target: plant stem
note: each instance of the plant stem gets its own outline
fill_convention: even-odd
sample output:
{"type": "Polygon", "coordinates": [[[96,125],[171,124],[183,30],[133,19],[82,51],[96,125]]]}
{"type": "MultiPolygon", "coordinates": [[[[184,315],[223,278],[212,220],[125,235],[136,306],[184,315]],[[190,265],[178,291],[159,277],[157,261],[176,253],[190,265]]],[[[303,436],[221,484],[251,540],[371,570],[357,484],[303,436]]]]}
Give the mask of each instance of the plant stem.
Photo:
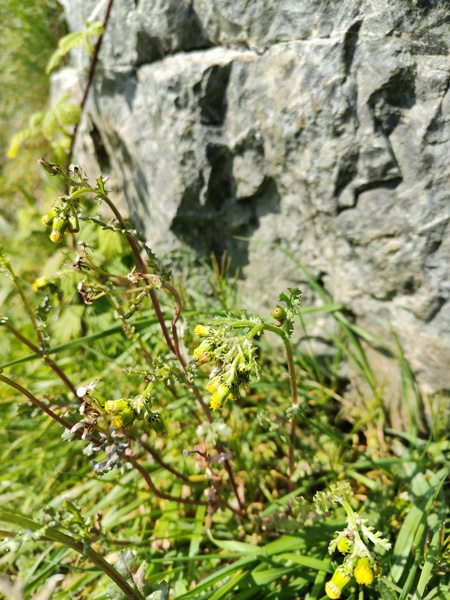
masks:
{"type": "MultiPolygon", "coordinates": [[[[294,409],[298,407],[298,397],[295,373],[295,367],[293,357],[292,346],[287,335],[283,335],[282,337],[285,348],[288,364],[288,369],[290,382],[292,402],[292,406],[294,409]]],[[[289,491],[293,491],[294,487],[294,484],[292,479],[295,471],[295,454],[294,452],[295,446],[296,420],[295,413],[291,421],[290,434],[289,457],[289,491]]]]}
{"type": "Polygon", "coordinates": [[[126,460],[141,474],[150,490],[157,498],[164,499],[171,501],[178,502],[182,504],[190,504],[200,506],[208,506],[207,502],[199,500],[191,500],[173,496],[157,489],[152,480],[150,475],[140,463],[139,463],[134,455],[129,455],[125,454],[124,459],[126,460]]]}
{"type": "Polygon", "coordinates": [[[12,387],[18,391],[23,395],[29,399],[33,404],[65,428],[70,430],[73,426],[64,419],[55,413],[48,407],[37,399],[33,394],[19,384],[13,380],[1,374],[0,375],[0,381],[12,387]]]}
{"type": "Polygon", "coordinates": [[[133,589],[125,579],[121,576],[117,570],[89,545],[89,539],[84,537],[81,542],[55,528],[43,525],[36,522],[19,514],[6,511],[0,509],[0,520],[20,527],[32,531],[38,531],[42,530],[42,535],[39,535],[40,539],[61,544],[75,551],[83,556],[87,556],[91,562],[107,575],[124,593],[128,600],[145,600],[137,589],[133,589]]]}
{"type": "MultiPolygon", "coordinates": [[[[102,198],[112,211],[120,226],[124,231],[127,240],[132,251],[137,264],[142,274],[148,274],[148,269],[141,255],[134,236],[129,232],[121,214],[107,194],[102,194],[102,198]]],[[[150,289],[149,295],[162,330],[163,335],[170,350],[177,356],[177,352],[174,344],[170,336],[156,295],[154,291],[150,289]]]]}
{"type": "Polygon", "coordinates": [[[76,389],[74,386],[61,369],[52,359],[45,355],[43,349],[38,347],[6,321],[2,323],[2,326],[12,333],[16,338],[29,348],[48,365],[68,388],[75,397],[77,397],[76,393],[76,389]]]}
{"type": "MultiPolygon", "coordinates": [[[[172,326],[173,338],[170,337],[159,302],[154,290],[149,290],[149,295],[151,300],[164,337],[169,348],[176,356],[184,372],[186,379],[186,383],[193,393],[199,403],[205,417],[210,424],[213,421],[210,410],[204,402],[201,394],[197,387],[189,381],[189,377],[186,367],[186,362],[181,353],[179,346],[176,325],[181,309],[181,301],[177,292],[172,286],[166,284],[167,289],[173,294],[176,301],[176,311],[172,321],[172,326]]],[[[142,274],[148,274],[148,269],[141,255],[133,234],[129,232],[121,214],[107,194],[102,194],[102,197],[113,213],[119,224],[123,230],[134,256],[137,264],[142,274]]],[[[229,478],[230,484],[237,501],[239,507],[242,513],[244,509],[238,493],[236,484],[232,470],[229,461],[225,461],[225,467],[229,478]]],[[[153,484],[150,477],[146,471],[139,465],[135,459],[129,459],[132,463],[141,473],[152,491],[156,495],[161,494],[153,484]]],[[[168,495],[158,496],[160,497],[173,500],[176,499],[168,495]]],[[[223,453],[223,449],[219,445],[215,445],[218,451],[223,453]]],[[[195,503],[206,504],[202,502],[195,503]]]]}
{"type": "MultiPolygon", "coordinates": [[[[0,373],[0,381],[14,388],[31,401],[33,405],[40,409],[66,429],[70,431],[72,429],[72,425],[54,412],[44,404],[37,399],[33,394],[16,382],[5,376],[0,373]]],[[[137,461],[133,456],[124,455],[124,459],[131,463],[136,470],[142,475],[147,484],[150,489],[158,498],[165,499],[187,504],[203,505],[207,506],[207,502],[190,500],[172,496],[163,492],[159,491],[153,483],[150,476],[147,472],[137,461]]],[[[101,441],[91,438],[91,442],[101,446],[101,441]]],[[[82,435],[81,431],[77,431],[75,434],[82,435]]],[[[168,468],[165,464],[164,468],[168,468]]]]}
{"type": "MultiPolygon", "coordinates": [[[[95,45],[85,85],[80,103],[80,111],[82,114],[87,99],[88,93],[92,83],[95,70],[104,34],[100,36],[95,45]]],[[[67,161],[67,167],[71,161],[78,129],[78,122],[72,132],[69,151],[67,161]]],[[[109,0],[107,5],[105,11],[102,23],[104,32],[105,32],[110,13],[112,6],[113,0],[109,0]]]]}
{"type": "Polygon", "coordinates": [[[37,324],[35,316],[33,311],[27,298],[19,279],[15,273],[9,260],[4,261],[4,267],[8,270],[13,280],[15,286],[18,291],[21,298],[26,311],[29,317],[33,327],[35,331],[39,342],[43,350],[44,345],[44,341],[41,333],[37,324]]]}
{"type": "Polygon", "coordinates": [[[186,483],[190,484],[192,483],[187,476],[178,471],[162,460],[156,451],[148,444],[146,442],[143,438],[145,436],[141,436],[140,443],[147,453],[151,455],[154,460],[164,469],[170,472],[178,478],[186,483]]]}

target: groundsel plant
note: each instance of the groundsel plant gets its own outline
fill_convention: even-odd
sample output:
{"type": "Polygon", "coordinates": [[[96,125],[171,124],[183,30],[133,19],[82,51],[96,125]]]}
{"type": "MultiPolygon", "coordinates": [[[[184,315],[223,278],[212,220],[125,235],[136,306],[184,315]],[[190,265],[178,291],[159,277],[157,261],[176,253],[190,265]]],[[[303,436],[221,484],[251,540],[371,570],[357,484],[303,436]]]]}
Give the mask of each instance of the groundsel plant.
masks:
{"type": "MultiPolygon", "coordinates": [[[[259,340],[266,331],[278,335],[284,347],[291,396],[284,411],[288,428],[283,443],[288,458],[286,480],[289,491],[293,493],[296,468],[296,438],[299,434],[297,423],[304,406],[300,402],[291,339],[301,303],[301,292],[295,288],[279,295],[279,303],[267,318],[245,312],[229,313],[198,323],[183,339],[179,334],[183,304],[169,272],[165,270],[150,248],[147,239],[125,220],[109,196],[105,178],[101,176],[92,185],[80,165],[70,165],[67,175],[58,164],[39,159],[39,164],[50,176],[59,178],[65,187],[65,194],[55,199],[49,211],[42,218],[43,225],[48,228],[50,240],[57,245],[68,239],[65,265],[53,274],[35,279],[32,288],[42,301],[36,310],[32,307],[26,287],[16,274],[8,256],[0,251],[0,266],[14,284],[34,331],[34,337],[28,337],[6,317],[0,318],[0,325],[44,362],[67,390],[63,410],[45,396],[41,399],[13,379],[0,372],[0,382],[12,387],[64,428],[63,439],[69,441],[80,438],[88,443],[83,453],[90,458],[95,475],[100,476],[114,469],[135,470],[154,497],[183,505],[195,506],[204,513],[206,530],[211,530],[213,516],[220,507],[235,515],[238,523],[247,518],[248,508],[232,466],[234,455],[224,442],[234,431],[220,418],[233,413],[229,409],[247,387],[258,381],[262,374],[259,364],[259,340]],[[53,355],[47,324],[52,302],[57,306],[62,296],[62,280],[77,273],[77,292],[85,305],[106,302],[139,357],[137,368],[123,369],[123,373],[139,377],[140,382],[123,393],[120,377],[112,398],[103,386],[101,373],[91,373],[82,381],[73,381],[53,355]],[[183,457],[195,456],[204,474],[200,479],[191,479],[162,458],[149,440],[152,433],[163,440],[173,436],[170,415],[162,414],[161,394],[178,402],[180,386],[192,401],[190,416],[196,425],[191,448],[183,450],[183,457]],[[108,271],[111,267],[95,259],[95,249],[86,241],[76,241],[76,234],[82,235],[84,221],[118,236],[128,244],[134,263],[114,262],[116,273],[108,271]],[[188,488],[188,493],[177,496],[158,489],[151,472],[140,460],[147,454],[188,488]],[[148,344],[140,334],[133,317],[149,300],[153,310],[152,325],[159,326],[158,340],[148,344]],[[105,204],[114,217],[106,221],[95,209],[105,204]],[[197,488],[194,498],[189,492],[204,481],[208,487],[197,488]],[[160,304],[162,292],[170,301],[160,304]],[[196,385],[201,379],[204,389],[196,385]],[[221,472],[213,466],[221,464],[221,472]]],[[[322,513],[339,504],[347,511],[347,527],[330,543],[329,552],[340,551],[345,557],[326,586],[327,597],[338,600],[344,587],[353,580],[367,586],[380,574],[375,554],[390,547],[350,506],[351,489],[349,483],[340,483],[314,496],[317,512],[322,513]]],[[[127,569],[120,569],[120,560],[115,569],[91,548],[89,557],[132,600],[151,598],[145,579],[134,572],[132,552],[127,558],[127,569]]],[[[76,550],[90,544],[89,536],[83,534],[79,541],[66,544],[76,550]]],[[[27,529],[39,526],[26,522],[27,529]]],[[[170,411],[170,402],[165,402],[166,410],[170,411]]]]}
{"type": "MultiPolygon", "coordinates": [[[[295,415],[299,407],[292,349],[290,340],[300,303],[300,291],[294,288],[279,297],[285,307],[277,306],[268,319],[242,313],[237,316],[230,314],[196,326],[193,336],[201,340],[190,361],[189,350],[179,338],[177,325],[182,309],[180,295],[172,284],[170,273],[166,272],[147,244],[147,240],[126,221],[110,198],[105,179],[101,175],[92,186],[81,166],[71,164],[66,175],[59,165],[41,158],[38,163],[50,176],[59,178],[64,185],[66,193],[55,199],[49,211],[42,218],[43,225],[49,229],[50,240],[58,245],[68,238],[73,253],[62,268],[55,273],[35,280],[31,288],[43,300],[36,310],[29,298],[27,287],[16,274],[8,256],[0,251],[0,268],[13,282],[34,330],[34,336],[27,337],[5,316],[0,321],[0,325],[46,364],[65,387],[74,409],[60,411],[58,406],[39,398],[17,381],[0,371],[0,382],[13,388],[64,428],[63,439],[67,441],[80,438],[89,443],[84,452],[90,458],[96,476],[115,469],[135,469],[155,497],[183,504],[206,507],[208,529],[213,514],[221,506],[230,510],[240,519],[245,513],[244,501],[239,493],[231,463],[233,455],[222,446],[219,435],[207,443],[212,447],[183,452],[185,457],[194,453],[205,461],[205,480],[210,480],[210,487],[204,490],[205,500],[172,495],[157,489],[150,472],[138,461],[143,450],[151,455],[161,467],[186,483],[191,482],[184,474],[166,463],[148,441],[152,429],[159,438],[167,437],[168,431],[159,408],[161,404],[157,395],[163,389],[177,399],[176,385],[183,385],[200,410],[194,413],[200,431],[206,425],[218,431],[224,428],[214,426],[217,418],[213,411],[219,411],[226,402],[237,401],[241,390],[259,377],[257,341],[266,330],[281,336],[286,352],[292,398],[287,416],[291,424],[291,442],[289,448],[289,482],[293,487],[295,434],[295,415]],[[125,335],[141,352],[143,368],[128,373],[141,378],[140,391],[120,395],[120,379],[117,384],[118,399],[110,398],[102,389],[101,376],[93,372],[89,383],[74,381],[52,357],[51,337],[46,323],[53,306],[58,306],[62,295],[62,280],[73,272],[78,274],[77,290],[84,304],[90,305],[101,299],[109,304],[125,335]],[[83,222],[88,222],[123,238],[128,244],[135,263],[129,272],[110,273],[103,264],[95,264],[94,249],[87,241],[75,241],[83,222]],[[150,299],[165,345],[159,341],[157,355],[143,341],[130,319],[150,299]],[[199,367],[208,363],[213,365],[205,392],[196,385],[199,367]],[[175,306],[170,320],[163,314],[170,302],[162,306],[157,294],[163,290],[175,306]],[[114,215],[108,222],[94,209],[105,204],[114,215]],[[218,475],[210,466],[214,462],[224,466],[223,475],[218,475]],[[231,504],[223,496],[223,490],[229,490],[235,501],[231,504]],[[80,415],[74,424],[72,414],[76,411],[80,415]],[[222,485],[222,476],[228,478],[228,485],[222,485]],[[101,460],[92,460],[93,455],[100,455],[101,460]]],[[[120,571],[108,567],[96,556],[96,563],[115,582],[128,598],[137,599],[143,597],[130,578],[123,578],[120,571]]]]}
{"type": "MultiPolygon", "coordinates": [[[[301,300],[300,290],[292,289],[279,297],[284,307],[277,305],[269,319],[243,313],[236,315],[228,314],[209,323],[196,325],[194,335],[201,340],[193,352],[195,358],[190,361],[187,348],[180,342],[177,325],[182,309],[179,293],[172,284],[170,273],[165,270],[149,247],[146,239],[125,220],[111,199],[106,185],[107,181],[102,175],[92,185],[80,165],[70,164],[67,175],[59,165],[41,158],[38,163],[50,176],[59,178],[64,185],[66,193],[55,199],[49,211],[42,218],[42,223],[50,229],[49,240],[58,245],[68,238],[75,255],[56,273],[35,279],[32,289],[43,296],[41,306],[35,311],[27,295],[25,287],[15,272],[8,256],[1,252],[1,267],[14,283],[33,327],[37,341],[24,337],[5,316],[0,324],[50,367],[76,401],[81,417],[74,426],[7,375],[0,374],[0,381],[13,387],[65,428],[64,439],[71,439],[75,436],[91,441],[91,452],[107,451],[107,461],[93,462],[96,472],[105,472],[125,462],[140,471],[152,491],[159,495],[149,476],[136,461],[128,440],[123,438],[134,424],[140,422],[154,431],[158,437],[167,436],[167,429],[161,414],[153,409],[156,404],[155,387],[165,387],[168,393],[173,393],[175,384],[181,383],[195,399],[200,410],[197,421],[211,425],[216,421],[211,411],[219,411],[226,402],[238,399],[240,390],[259,377],[256,342],[266,330],[281,336],[286,352],[292,398],[287,417],[291,424],[291,442],[289,450],[289,478],[294,474],[295,418],[299,407],[292,349],[290,339],[301,300]],[[101,380],[95,372],[90,383],[72,382],[58,363],[50,357],[50,339],[46,323],[53,299],[56,306],[59,302],[61,280],[75,272],[79,275],[77,290],[85,305],[91,305],[101,298],[109,303],[127,338],[138,345],[148,367],[139,372],[146,387],[143,391],[116,399],[103,397],[101,380]],[[89,222],[125,239],[136,262],[128,273],[110,273],[93,259],[94,250],[88,242],[75,240],[82,222],[89,222]],[[129,321],[149,298],[166,345],[165,351],[154,356],[129,321]],[[205,393],[196,386],[197,368],[208,363],[213,365],[205,393]],[[158,295],[161,290],[171,297],[175,306],[170,321],[164,314],[158,295]],[[108,222],[94,209],[105,204],[114,215],[108,222]]],[[[239,513],[245,508],[238,493],[229,459],[231,455],[216,441],[216,456],[226,457],[223,462],[239,513]]],[[[196,504],[208,504],[197,500],[196,504]]]]}
{"type": "Polygon", "coordinates": [[[331,580],[327,582],[325,588],[327,596],[333,600],[339,599],[343,590],[353,579],[360,585],[370,585],[381,573],[376,554],[390,549],[392,544],[383,537],[380,531],[374,532],[374,528],[366,525],[367,520],[355,513],[350,504],[350,500],[353,494],[350,484],[345,481],[330,485],[328,490],[317,493],[314,498],[316,510],[319,514],[323,514],[331,508],[340,504],[347,513],[347,527],[343,530],[336,533],[336,537],[330,542],[328,550],[331,555],[337,550],[345,556],[343,563],[336,567],[331,580]]]}

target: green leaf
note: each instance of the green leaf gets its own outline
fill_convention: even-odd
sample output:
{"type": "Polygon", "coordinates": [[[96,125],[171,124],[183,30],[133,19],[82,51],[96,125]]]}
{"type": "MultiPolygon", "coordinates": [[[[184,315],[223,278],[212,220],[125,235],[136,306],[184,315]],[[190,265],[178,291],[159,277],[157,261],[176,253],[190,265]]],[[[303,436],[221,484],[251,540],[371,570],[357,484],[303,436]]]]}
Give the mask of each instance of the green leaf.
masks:
{"type": "Polygon", "coordinates": [[[45,71],[47,75],[51,73],[51,71],[58,67],[59,64],[66,54],[65,52],[58,48],[58,49],[53,52],[47,64],[46,69],[45,71]]]}
{"type": "Polygon", "coordinates": [[[26,129],[17,133],[12,137],[7,153],[8,158],[15,158],[23,142],[35,136],[35,130],[31,129],[26,129]]]}
{"type": "Polygon", "coordinates": [[[58,43],[60,50],[64,55],[68,53],[71,49],[82,47],[85,42],[86,38],[86,30],[76,32],[72,32],[61,38],[58,43]]]}
{"type": "Polygon", "coordinates": [[[229,593],[238,585],[249,579],[250,575],[248,571],[244,571],[237,574],[225,584],[221,585],[220,589],[215,592],[210,598],[209,600],[224,600],[229,597],[229,593]]]}
{"type": "Polygon", "coordinates": [[[99,251],[103,254],[105,258],[110,259],[114,258],[119,255],[123,254],[125,250],[126,246],[123,236],[119,232],[114,232],[104,229],[98,229],[98,237],[99,251]]]}
{"type": "Polygon", "coordinates": [[[382,600],[397,600],[397,596],[393,590],[392,588],[388,587],[387,583],[382,579],[381,578],[378,582],[378,588],[380,593],[381,599],[382,600]]]}
{"type": "Polygon", "coordinates": [[[69,102],[62,102],[58,104],[56,112],[56,117],[62,126],[71,126],[79,123],[81,116],[81,109],[79,105],[69,102]]]}
{"type": "Polygon", "coordinates": [[[300,555],[289,553],[285,553],[277,556],[278,559],[286,561],[290,561],[296,564],[312,569],[312,570],[323,571],[327,573],[333,573],[334,570],[329,559],[325,560],[321,560],[313,557],[300,555]]]}
{"type": "Polygon", "coordinates": [[[426,519],[433,506],[434,502],[442,484],[447,475],[446,473],[438,485],[431,487],[417,503],[412,505],[407,515],[398,535],[393,552],[393,564],[391,570],[391,578],[394,582],[398,583],[403,575],[410,569],[410,558],[414,545],[417,549],[417,545],[421,543],[421,539],[426,525],[426,519]]]}
{"type": "Polygon", "coordinates": [[[47,112],[44,118],[42,125],[42,131],[45,138],[50,141],[58,130],[59,128],[58,122],[56,116],[56,111],[52,109],[47,112]]]}
{"type": "Polygon", "coordinates": [[[86,34],[93,37],[99,36],[103,35],[104,31],[104,27],[102,22],[98,21],[93,21],[95,22],[90,22],[86,24],[86,34]]]}
{"type": "Polygon", "coordinates": [[[39,111],[30,116],[29,120],[29,124],[30,128],[36,128],[42,123],[45,116],[45,112],[39,111]]]}

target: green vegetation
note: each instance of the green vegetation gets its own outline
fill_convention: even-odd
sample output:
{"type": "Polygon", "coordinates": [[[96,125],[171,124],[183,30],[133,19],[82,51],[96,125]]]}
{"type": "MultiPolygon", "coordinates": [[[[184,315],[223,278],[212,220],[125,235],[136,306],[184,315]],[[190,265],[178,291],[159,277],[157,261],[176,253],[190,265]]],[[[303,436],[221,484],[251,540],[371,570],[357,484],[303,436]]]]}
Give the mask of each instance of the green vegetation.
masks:
{"type": "MultiPolygon", "coordinates": [[[[420,422],[420,396],[400,348],[393,341],[392,348],[354,325],[299,263],[306,280],[322,301],[321,306],[302,306],[299,289],[281,290],[274,295],[273,313],[262,316],[243,311],[226,256],[201,270],[191,265],[185,285],[171,275],[143,238],[117,209],[102,177],[91,183],[76,164],[68,170],[42,159],[40,172],[29,159],[28,148],[20,148],[15,168],[2,168],[3,199],[0,305],[2,343],[0,347],[0,597],[16,600],[128,599],[139,600],[280,600],[342,598],[353,600],[444,600],[450,596],[449,466],[448,415],[437,410],[427,424],[420,422]],[[378,346],[399,360],[408,418],[403,432],[390,429],[384,410],[385,399],[366,359],[362,343],[378,346]],[[308,330],[317,313],[329,315],[335,325],[329,358],[316,356],[309,344],[308,330]],[[368,394],[355,405],[348,400],[340,366],[349,361],[367,384],[368,394]]],[[[34,18],[51,25],[52,3],[20,3],[35,35],[34,18]]],[[[48,53],[39,68],[43,71],[58,39],[49,29],[38,34],[48,39],[48,53]]],[[[41,109],[30,97],[18,111],[19,117],[41,109]]],[[[20,39],[22,28],[9,28],[11,39],[20,39]]],[[[22,51],[32,54],[26,39],[22,51]]]]}

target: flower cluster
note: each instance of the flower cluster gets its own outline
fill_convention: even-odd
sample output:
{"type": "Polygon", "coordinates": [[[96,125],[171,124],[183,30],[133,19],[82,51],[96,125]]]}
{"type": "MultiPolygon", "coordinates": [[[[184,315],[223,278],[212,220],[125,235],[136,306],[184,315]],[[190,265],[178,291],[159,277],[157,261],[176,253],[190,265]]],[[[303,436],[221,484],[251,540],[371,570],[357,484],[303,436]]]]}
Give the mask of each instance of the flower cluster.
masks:
{"type": "Polygon", "coordinates": [[[79,411],[85,418],[75,425],[70,432],[74,433],[83,427],[83,439],[90,438],[96,426],[100,413],[94,406],[96,404],[102,407],[107,414],[112,416],[112,427],[118,432],[122,432],[132,426],[136,420],[141,420],[145,419],[149,425],[156,433],[158,437],[165,437],[167,434],[167,429],[160,414],[151,410],[151,406],[153,401],[152,391],[154,386],[154,382],[150,382],[142,393],[133,398],[102,401],[91,396],[99,380],[94,380],[89,384],[77,389],[77,396],[83,401],[79,411]]]}
{"type": "Polygon", "coordinates": [[[197,325],[194,331],[195,336],[203,340],[194,351],[194,358],[198,366],[212,361],[215,365],[211,372],[206,389],[211,395],[210,404],[211,409],[216,410],[220,409],[226,399],[235,399],[238,395],[240,386],[246,387],[249,383],[252,370],[258,374],[258,366],[255,359],[256,349],[252,342],[252,337],[248,335],[227,337],[230,327],[222,323],[216,327],[212,326],[197,325]]]}
{"type": "Polygon", "coordinates": [[[55,243],[63,242],[64,234],[71,233],[77,233],[80,229],[78,215],[78,202],[74,201],[69,201],[68,197],[63,197],[54,203],[49,213],[42,217],[42,221],[45,226],[53,228],[49,238],[55,243]]]}
{"type": "Polygon", "coordinates": [[[336,568],[330,581],[326,583],[325,590],[328,597],[333,600],[339,599],[344,588],[354,578],[359,585],[370,585],[381,572],[375,553],[381,550],[388,550],[391,546],[390,542],[383,538],[381,532],[374,532],[373,528],[366,525],[367,521],[355,513],[349,503],[349,499],[353,493],[348,482],[340,482],[327,491],[316,494],[315,500],[317,512],[322,513],[333,505],[341,504],[347,513],[347,526],[343,531],[339,532],[329,546],[330,555],[336,550],[345,555],[343,563],[336,568]],[[369,544],[373,545],[373,550],[369,549],[369,544]]]}
{"type": "Polygon", "coordinates": [[[52,176],[57,176],[70,186],[71,194],[67,196],[60,197],[54,202],[50,212],[42,217],[42,221],[45,226],[53,228],[49,238],[55,243],[60,243],[64,240],[64,235],[70,233],[76,233],[80,230],[78,214],[79,210],[78,189],[87,184],[87,178],[83,170],[79,165],[72,164],[68,167],[70,175],[65,175],[58,164],[49,162],[42,158],[37,162],[52,176]]]}
{"type": "Polygon", "coordinates": [[[121,431],[132,426],[135,421],[145,419],[149,425],[156,433],[158,437],[165,437],[167,434],[167,429],[161,416],[160,413],[154,412],[150,409],[153,398],[152,391],[154,383],[150,382],[143,393],[133,398],[105,401],[104,408],[107,413],[113,416],[112,425],[116,430],[121,431]]]}

